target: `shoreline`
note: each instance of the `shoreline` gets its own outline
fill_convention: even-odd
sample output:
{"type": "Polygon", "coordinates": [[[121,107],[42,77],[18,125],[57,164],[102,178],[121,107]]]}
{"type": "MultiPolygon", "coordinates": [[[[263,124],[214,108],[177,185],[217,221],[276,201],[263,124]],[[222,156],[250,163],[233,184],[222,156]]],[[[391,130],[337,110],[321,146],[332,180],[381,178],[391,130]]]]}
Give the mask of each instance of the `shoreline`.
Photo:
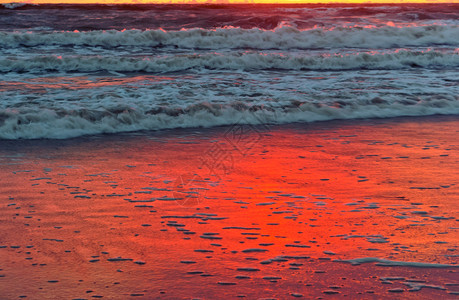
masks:
{"type": "Polygon", "coordinates": [[[189,134],[214,134],[218,135],[236,125],[252,127],[258,131],[263,131],[276,130],[288,128],[309,128],[313,130],[325,129],[342,126],[365,125],[379,125],[387,123],[394,123],[421,122],[425,121],[432,122],[442,122],[446,120],[457,120],[459,115],[455,114],[437,114],[433,115],[409,116],[401,116],[378,118],[335,119],[329,120],[320,120],[309,122],[275,123],[257,124],[241,123],[237,122],[227,125],[219,125],[208,127],[199,126],[194,127],[165,128],[156,130],[142,130],[119,132],[109,133],[87,134],[80,136],[65,138],[42,138],[26,139],[22,138],[14,139],[0,139],[0,148],[7,143],[21,143],[34,142],[38,143],[45,142],[56,142],[89,141],[95,139],[114,139],[118,140],[127,138],[143,136],[150,136],[160,138],[168,138],[170,135],[175,136],[185,136],[189,134]]]}

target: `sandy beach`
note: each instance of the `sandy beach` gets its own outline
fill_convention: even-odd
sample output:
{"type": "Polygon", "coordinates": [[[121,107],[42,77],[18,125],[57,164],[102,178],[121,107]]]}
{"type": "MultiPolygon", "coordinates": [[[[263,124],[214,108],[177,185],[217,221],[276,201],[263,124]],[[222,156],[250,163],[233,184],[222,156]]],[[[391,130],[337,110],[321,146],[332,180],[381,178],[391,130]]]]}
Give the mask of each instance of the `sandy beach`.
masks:
{"type": "Polygon", "coordinates": [[[453,299],[459,296],[458,254],[459,146],[459,119],[456,115],[370,120],[333,121],[304,124],[251,126],[239,124],[208,129],[186,129],[84,137],[65,140],[0,140],[0,287],[3,299],[91,299],[96,298],[119,299],[159,299],[278,298],[348,298],[453,299]]]}

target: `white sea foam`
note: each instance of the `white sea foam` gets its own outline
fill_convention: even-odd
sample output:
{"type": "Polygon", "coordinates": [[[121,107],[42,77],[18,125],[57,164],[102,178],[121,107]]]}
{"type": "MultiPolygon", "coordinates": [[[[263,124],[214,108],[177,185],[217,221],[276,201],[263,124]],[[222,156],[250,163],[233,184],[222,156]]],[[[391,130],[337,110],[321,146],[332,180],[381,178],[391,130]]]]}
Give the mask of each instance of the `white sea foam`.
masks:
{"type": "Polygon", "coordinates": [[[10,3],[6,3],[0,4],[3,6],[8,9],[14,9],[22,7],[26,5],[27,5],[27,3],[21,2],[12,2],[10,3]]]}
{"type": "Polygon", "coordinates": [[[365,257],[361,258],[346,260],[333,260],[336,262],[343,262],[350,263],[356,265],[363,263],[372,263],[374,262],[381,266],[404,266],[408,267],[427,268],[458,268],[459,265],[442,264],[434,263],[411,262],[401,261],[395,261],[378,258],[372,257],[365,257]]]}
{"type": "Polygon", "coordinates": [[[343,70],[366,69],[399,69],[415,67],[434,68],[453,68],[459,66],[459,52],[457,51],[447,53],[433,50],[421,51],[400,50],[393,52],[359,52],[354,54],[314,55],[302,54],[246,52],[236,53],[213,53],[159,56],[141,56],[137,57],[129,56],[64,56],[46,55],[23,58],[19,57],[8,57],[0,58],[0,72],[42,72],[49,71],[82,72],[108,71],[123,72],[175,72],[193,69],[198,70],[202,69],[219,70],[245,70],[243,71],[272,69],[287,70],[343,70]]]}
{"type": "Polygon", "coordinates": [[[459,45],[459,25],[443,25],[409,26],[404,27],[388,26],[377,27],[373,26],[366,27],[360,26],[320,28],[301,30],[291,25],[282,24],[273,30],[266,30],[257,28],[247,29],[233,27],[219,28],[211,30],[198,28],[174,31],[156,30],[125,30],[121,31],[113,30],[96,31],[36,32],[0,32],[0,47],[10,47],[48,45],[61,45],[115,47],[121,46],[176,47],[183,49],[220,49],[224,48],[233,49],[315,49],[349,47],[371,48],[418,47],[437,45],[446,45],[455,47],[459,45]]]}
{"type": "Polygon", "coordinates": [[[237,124],[277,124],[293,122],[309,122],[342,119],[371,118],[384,118],[402,116],[421,116],[439,114],[459,114],[459,91],[455,69],[445,70],[408,69],[404,70],[363,70],[347,72],[326,71],[268,71],[246,72],[222,71],[170,74],[166,76],[142,75],[102,74],[93,76],[69,74],[57,76],[7,73],[0,85],[0,138],[14,139],[21,138],[67,138],[90,134],[125,132],[141,130],[159,130],[169,128],[205,127],[237,124]]]}
{"type": "MultiPolygon", "coordinates": [[[[64,20],[51,24],[42,23],[41,15],[48,7],[34,8],[26,7],[16,11],[5,9],[12,17],[23,10],[36,18],[24,27],[10,27],[15,18],[0,22],[0,138],[67,138],[89,134],[112,133],[142,130],[159,130],[168,128],[205,127],[236,124],[269,124],[363,118],[379,118],[441,114],[459,114],[457,75],[459,63],[459,27],[454,18],[443,12],[439,21],[433,15],[424,21],[411,21],[403,9],[380,20],[372,13],[373,19],[359,20],[369,11],[356,9],[357,15],[336,19],[342,8],[318,14],[311,18],[294,13],[266,19],[263,10],[233,15],[232,21],[220,22],[212,10],[204,14],[207,19],[189,18],[188,12],[176,12],[165,23],[171,30],[157,29],[161,24],[145,30],[90,30],[104,28],[123,28],[109,21],[99,21],[99,16],[107,13],[105,6],[94,6],[84,14],[79,25],[64,20]],[[68,28],[79,28],[83,31],[59,31],[68,28]],[[23,31],[12,31],[16,28],[28,28],[23,31]]],[[[145,29],[150,23],[146,18],[132,21],[128,10],[126,27],[145,29]]],[[[61,14],[78,8],[62,5],[56,10],[61,14]]]]}
{"type": "Polygon", "coordinates": [[[444,102],[442,107],[438,107],[438,102],[432,107],[427,104],[411,105],[393,104],[389,105],[373,104],[358,106],[339,108],[320,105],[306,104],[297,108],[287,107],[252,110],[248,108],[204,105],[187,110],[173,113],[167,111],[154,113],[126,108],[120,111],[98,110],[91,111],[85,110],[54,111],[49,109],[35,110],[5,110],[0,113],[0,139],[29,139],[44,138],[61,139],[93,134],[126,132],[144,130],[155,130],[175,128],[204,127],[239,124],[278,124],[296,122],[309,122],[342,119],[375,118],[382,118],[402,116],[416,116],[440,114],[459,114],[459,103],[455,101],[450,103],[444,102]]]}

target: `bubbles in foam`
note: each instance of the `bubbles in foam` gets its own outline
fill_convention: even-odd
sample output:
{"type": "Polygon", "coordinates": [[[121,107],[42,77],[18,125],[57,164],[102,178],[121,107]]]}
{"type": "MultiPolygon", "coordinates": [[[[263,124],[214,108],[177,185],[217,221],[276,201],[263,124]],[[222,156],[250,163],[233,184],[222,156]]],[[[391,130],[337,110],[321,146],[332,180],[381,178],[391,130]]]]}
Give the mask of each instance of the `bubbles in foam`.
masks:
{"type": "Polygon", "coordinates": [[[279,124],[293,122],[309,122],[342,119],[371,118],[382,118],[402,116],[418,116],[440,114],[459,114],[458,85],[434,87],[434,83],[447,82],[456,71],[423,71],[421,76],[418,70],[405,71],[401,77],[398,71],[361,71],[355,76],[337,76],[336,72],[287,73],[281,78],[282,72],[267,71],[257,74],[223,72],[218,74],[175,75],[168,77],[143,76],[109,77],[83,77],[79,80],[68,77],[44,77],[40,82],[33,77],[23,85],[12,81],[10,85],[22,89],[19,95],[14,88],[3,89],[2,96],[4,100],[0,106],[0,139],[68,138],[91,134],[126,132],[141,130],[157,130],[173,128],[208,127],[238,123],[255,124],[279,124]],[[47,90],[45,102],[38,93],[47,90]],[[412,83],[413,75],[423,79],[412,83]],[[362,90],[361,82],[365,82],[366,91],[362,90]]]}
{"type": "Polygon", "coordinates": [[[68,138],[82,135],[186,127],[229,125],[239,121],[253,124],[299,122],[353,118],[377,118],[458,113],[459,90],[456,78],[459,65],[459,25],[452,10],[457,6],[374,6],[366,8],[351,6],[302,6],[282,7],[246,6],[244,10],[233,10],[232,5],[213,7],[173,6],[168,8],[167,18],[162,15],[164,8],[157,6],[88,6],[62,5],[17,6],[8,4],[0,7],[8,16],[0,20],[0,138],[68,138]],[[55,22],[50,23],[41,17],[51,10],[57,15],[55,22]],[[25,15],[30,16],[22,24],[14,25],[25,15]],[[112,21],[115,14],[119,24],[112,21]],[[158,15],[153,21],[151,15],[158,15]]]}
{"type": "Polygon", "coordinates": [[[429,25],[400,27],[394,26],[384,26],[380,27],[370,26],[351,26],[327,28],[318,27],[300,30],[293,24],[282,22],[274,30],[268,30],[257,28],[247,29],[236,27],[230,27],[211,29],[196,28],[166,31],[161,29],[155,30],[99,30],[82,32],[78,31],[32,32],[0,32],[0,47],[11,47],[47,45],[66,45],[112,47],[129,46],[166,47],[177,47],[185,49],[247,49],[317,49],[343,47],[377,48],[402,47],[419,47],[435,45],[459,46],[459,41],[455,37],[459,35],[459,25],[429,25]]]}
{"type": "Polygon", "coordinates": [[[417,50],[402,50],[389,52],[367,51],[344,54],[321,54],[283,53],[235,52],[156,56],[65,56],[43,55],[23,59],[19,58],[6,58],[0,59],[0,72],[45,72],[49,71],[80,72],[114,71],[119,72],[148,72],[152,73],[165,72],[173,72],[191,70],[267,70],[271,69],[286,70],[329,70],[382,69],[427,68],[454,68],[459,66],[459,55],[458,51],[432,50],[421,51],[417,50]]]}

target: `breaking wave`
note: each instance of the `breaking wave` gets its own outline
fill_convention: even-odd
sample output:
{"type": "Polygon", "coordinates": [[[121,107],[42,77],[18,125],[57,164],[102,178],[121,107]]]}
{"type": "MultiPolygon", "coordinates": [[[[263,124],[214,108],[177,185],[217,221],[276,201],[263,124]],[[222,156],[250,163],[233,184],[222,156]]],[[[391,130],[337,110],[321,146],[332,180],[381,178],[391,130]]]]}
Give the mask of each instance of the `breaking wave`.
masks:
{"type": "Polygon", "coordinates": [[[388,26],[378,27],[372,26],[368,28],[360,26],[325,28],[316,28],[305,30],[301,30],[291,25],[281,24],[273,30],[266,30],[257,28],[247,29],[232,27],[220,28],[212,30],[199,28],[174,31],[156,30],[109,30],[103,31],[99,30],[82,32],[76,31],[41,32],[0,32],[0,47],[14,48],[22,46],[31,47],[43,45],[97,46],[110,48],[122,46],[170,47],[178,47],[182,49],[261,49],[318,49],[344,47],[374,48],[417,47],[443,45],[455,47],[459,45],[459,26],[449,25],[411,26],[406,27],[388,26]]]}
{"type": "Polygon", "coordinates": [[[359,103],[339,104],[328,105],[316,103],[293,103],[283,106],[250,106],[240,102],[236,102],[224,105],[204,103],[194,104],[184,108],[176,108],[158,107],[154,109],[145,110],[119,106],[115,109],[108,108],[71,110],[45,108],[41,109],[32,108],[8,109],[0,111],[0,139],[36,139],[41,138],[60,139],[71,138],[85,135],[179,128],[206,127],[239,124],[277,124],[297,122],[308,122],[344,119],[375,118],[384,118],[404,116],[423,116],[439,114],[459,114],[459,102],[457,97],[440,97],[426,101],[402,101],[394,103],[385,102],[378,98],[359,103]]]}
{"type": "Polygon", "coordinates": [[[415,51],[401,50],[387,53],[382,52],[360,52],[356,54],[312,55],[300,55],[277,53],[270,53],[266,54],[257,52],[191,54],[164,56],[119,57],[115,56],[39,56],[23,59],[14,57],[0,58],[0,72],[47,72],[51,71],[78,72],[112,71],[117,72],[144,72],[161,73],[191,70],[268,70],[272,69],[281,70],[338,70],[371,69],[379,70],[386,69],[398,69],[422,67],[427,68],[453,68],[459,66],[459,52],[456,50],[451,53],[431,50],[423,51],[415,51]]]}
{"type": "Polygon", "coordinates": [[[23,7],[31,4],[20,2],[13,2],[9,3],[4,3],[0,4],[0,7],[2,7],[6,9],[15,9],[23,7]]]}
{"type": "Polygon", "coordinates": [[[0,6],[0,139],[70,138],[85,135],[174,128],[205,127],[236,124],[269,124],[365,118],[380,118],[442,114],[459,114],[457,71],[459,67],[459,29],[457,5],[391,5],[364,7],[357,5],[307,5],[303,6],[251,5],[70,5],[58,4],[37,6],[9,3],[0,6]]]}

